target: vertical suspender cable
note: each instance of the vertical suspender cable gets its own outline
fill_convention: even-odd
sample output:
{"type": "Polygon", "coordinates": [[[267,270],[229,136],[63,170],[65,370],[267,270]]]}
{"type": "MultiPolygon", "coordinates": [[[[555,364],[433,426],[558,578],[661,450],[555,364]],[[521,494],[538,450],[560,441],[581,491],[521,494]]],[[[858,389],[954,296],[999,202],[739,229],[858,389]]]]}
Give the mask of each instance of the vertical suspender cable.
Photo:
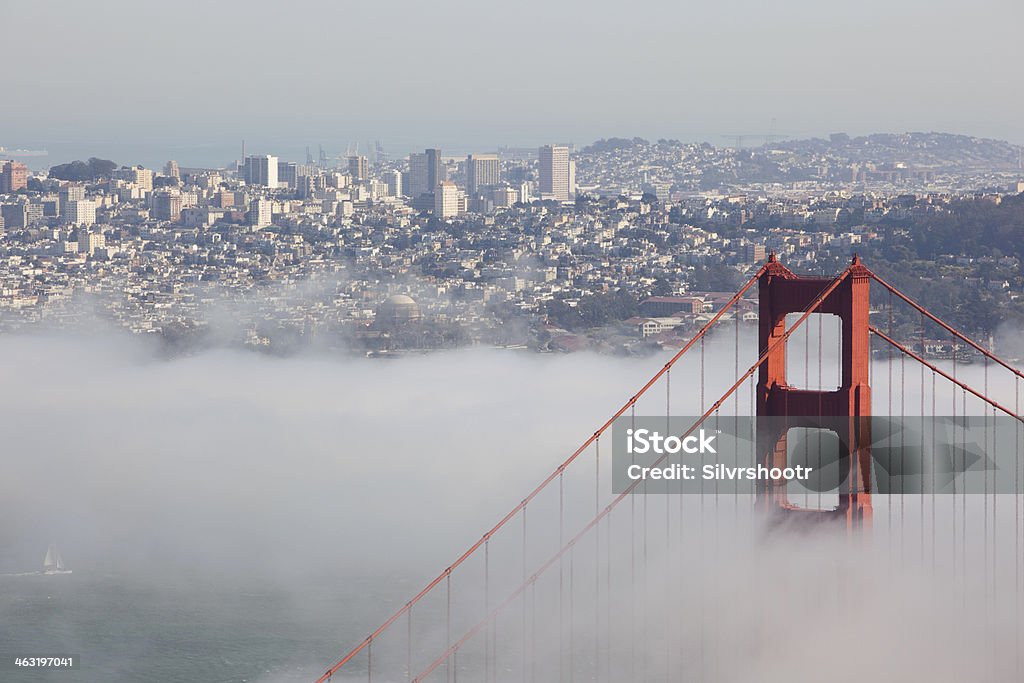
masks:
{"type": "MultiPolygon", "coordinates": [[[[636,609],[636,496],[631,494],[630,499],[630,621],[629,681],[635,680],[636,609]]],[[[631,407],[631,428],[635,428],[635,402],[631,407]]]]}
{"type": "MultiPolygon", "coordinates": [[[[923,462],[922,462],[921,473],[922,480],[919,486],[918,494],[920,499],[919,523],[920,527],[920,545],[921,553],[920,558],[921,566],[924,566],[925,554],[925,506],[923,462]]],[[[924,459],[925,447],[924,423],[926,411],[925,399],[926,391],[926,383],[925,366],[920,366],[921,375],[920,400],[921,435],[920,452],[920,457],[924,459]]],[[[923,358],[925,352],[924,327],[924,318],[921,314],[920,321],[921,354],[923,358]]],[[[890,300],[892,295],[890,291],[890,300]]]]}
{"type": "MultiPolygon", "coordinates": [[[[891,347],[887,347],[886,351],[887,363],[887,384],[886,391],[887,395],[886,410],[886,437],[891,449],[892,425],[894,415],[893,406],[893,368],[894,364],[892,358],[893,351],[891,347]]],[[[891,484],[885,496],[886,506],[887,536],[887,556],[886,560],[891,571],[893,552],[893,488],[891,484]]],[[[888,298],[887,334],[891,337],[893,336],[893,321],[892,296],[890,291],[888,298]]]]}
{"type": "MultiPolygon", "coordinates": [[[[984,641],[987,645],[992,643],[990,627],[991,617],[989,599],[988,562],[989,558],[988,489],[988,469],[986,465],[982,472],[983,478],[983,548],[982,581],[985,622],[984,641]]],[[[989,449],[988,406],[982,405],[984,419],[983,428],[983,457],[988,457],[989,449]]],[[[983,356],[983,394],[989,397],[988,358],[983,356]]],[[[989,676],[988,665],[992,663],[991,658],[986,658],[985,676],[989,676]]]]}
{"type": "Polygon", "coordinates": [[[931,413],[932,417],[931,424],[931,449],[933,456],[930,460],[931,480],[931,561],[933,574],[936,569],[936,543],[937,539],[936,518],[936,507],[937,503],[936,494],[936,465],[934,455],[936,451],[936,404],[937,400],[936,395],[937,389],[936,385],[937,377],[934,369],[931,375],[932,379],[931,386],[931,413]]]}
{"type": "MultiPolygon", "coordinates": [[[[665,509],[665,561],[667,589],[669,598],[675,591],[674,574],[672,570],[673,562],[670,522],[671,492],[667,484],[664,497],[665,509]]],[[[670,675],[670,657],[671,649],[668,645],[671,631],[671,616],[672,610],[663,605],[664,613],[663,631],[665,636],[665,674],[667,680],[670,675]]],[[[666,433],[671,435],[671,371],[667,371],[665,376],[666,388],[666,433]]]]}
{"type": "MultiPolygon", "coordinates": [[[[899,531],[900,563],[902,568],[905,561],[905,557],[904,550],[905,546],[904,539],[905,526],[904,521],[905,517],[903,488],[901,476],[901,484],[899,490],[899,531]]],[[[905,363],[906,355],[900,354],[900,395],[901,425],[905,424],[906,420],[906,412],[905,399],[906,395],[905,376],[905,363]]],[[[904,466],[905,430],[900,428],[900,471],[904,472],[904,466]]]]}
{"type": "MultiPolygon", "coordinates": [[[[527,647],[528,643],[527,634],[527,600],[525,591],[522,596],[521,633],[522,646],[521,667],[521,676],[523,683],[526,681],[527,667],[527,647]]],[[[525,504],[521,509],[522,523],[522,540],[521,544],[522,566],[521,585],[526,585],[527,569],[527,508],[525,504]]]]}
{"type": "MultiPolygon", "coordinates": [[[[490,614],[490,598],[489,547],[490,538],[484,543],[484,607],[485,605],[484,613],[485,617],[490,614]]],[[[484,675],[485,682],[489,683],[490,679],[491,660],[490,643],[494,621],[484,632],[484,664],[485,668],[484,675]]]]}
{"type": "MultiPolygon", "coordinates": [[[[595,545],[594,588],[594,609],[595,617],[594,640],[594,658],[595,680],[600,683],[601,679],[601,650],[600,646],[601,626],[600,562],[601,541],[600,528],[596,528],[594,538],[595,545]]],[[[600,511],[600,438],[595,440],[595,480],[594,517],[598,515],[600,511]]],[[[609,524],[609,520],[605,520],[605,524],[609,524]]]]}
{"type": "MultiPolygon", "coordinates": [[[[558,637],[559,657],[559,681],[564,680],[564,664],[565,660],[564,641],[564,562],[560,555],[558,560],[559,568],[558,609],[558,623],[559,633],[558,637]]],[[[559,519],[558,528],[559,548],[564,547],[564,472],[560,472],[558,478],[559,494],[559,519]]]]}
{"type": "Polygon", "coordinates": [[[575,665],[574,649],[575,639],[574,627],[575,621],[574,596],[574,574],[576,546],[574,544],[569,551],[569,593],[568,602],[569,636],[568,659],[569,682],[573,683],[574,679],[575,665]]]}
{"type": "MultiPolygon", "coordinates": [[[[451,635],[451,605],[452,601],[451,592],[451,572],[449,568],[446,574],[446,646],[450,649],[452,642],[451,635]]],[[[446,679],[451,682],[453,672],[452,661],[450,657],[446,662],[446,679]]]]}
{"type": "MultiPolygon", "coordinates": [[[[1021,424],[1014,424],[1015,439],[1014,506],[1014,521],[1015,593],[1014,609],[1015,637],[1015,663],[1016,679],[1021,680],[1021,587],[1021,549],[1020,545],[1021,535],[1020,523],[1021,519],[1021,450],[1020,445],[1021,424]]],[[[1014,414],[1021,417],[1020,404],[1020,385],[1019,378],[1015,377],[1014,386],[1014,414]]]]}

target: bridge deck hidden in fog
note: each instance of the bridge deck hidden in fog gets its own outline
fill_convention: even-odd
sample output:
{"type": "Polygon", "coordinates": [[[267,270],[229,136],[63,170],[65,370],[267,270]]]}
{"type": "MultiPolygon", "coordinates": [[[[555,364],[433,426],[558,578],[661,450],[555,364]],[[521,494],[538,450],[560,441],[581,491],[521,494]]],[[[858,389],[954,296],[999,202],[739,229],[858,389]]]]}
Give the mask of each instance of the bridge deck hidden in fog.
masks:
{"type": "MultiPolygon", "coordinates": [[[[710,642],[708,620],[728,618],[696,608],[672,579],[705,562],[724,518],[752,519],[750,536],[819,533],[819,527],[851,544],[883,536],[938,566],[950,542],[953,577],[965,594],[976,579],[986,605],[1011,604],[1018,625],[1021,599],[1021,451],[1020,370],[944,322],[877,275],[856,257],[834,278],[797,276],[772,255],[723,308],[614,414],[476,542],[317,680],[444,681],[717,680],[743,654],[722,652],[710,642]],[[769,468],[785,468],[794,458],[792,431],[828,428],[843,451],[832,465],[842,470],[824,506],[821,492],[797,492],[785,481],[759,481],[749,495],[652,496],[640,480],[611,495],[611,428],[617,422],[651,414],[671,423],[674,408],[697,416],[678,434],[681,438],[726,417],[756,423],[750,456],[769,468]],[[970,412],[983,444],[977,449],[955,446],[946,468],[936,468],[939,449],[934,423],[952,418],[966,421],[970,412]],[[739,316],[729,313],[756,285],[759,304],[757,359],[747,366],[739,316]],[[930,421],[932,434],[918,444],[889,442],[882,458],[878,431],[906,419],[930,421]],[[925,327],[954,339],[952,365],[925,359],[925,327]],[[913,320],[914,339],[898,341],[893,322],[897,307],[913,320]],[[830,356],[821,331],[827,316],[838,325],[830,356]],[[713,333],[716,348],[733,352],[728,361],[708,361],[713,333]],[[902,462],[914,445],[922,462],[917,470],[902,462]],[[835,384],[821,380],[825,364],[835,365],[835,384]],[[960,348],[978,360],[966,368],[960,348]],[[973,485],[958,475],[973,469],[973,485]],[[667,574],[664,591],[651,586],[667,574]],[[689,635],[677,645],[672,637],[677,632],[689,635]],[[975,560],[974,547],[983,548],[983,559],[975,560]],[[985,456],[999,452],[998,464],[985,456]]],[[[1020,680],[1020,641],[1019,625],[1009,639],[993,638],[985,670],[966,674],[964,680],[1020,680]]],[[[502,458],[500,438],[486,449],[502,458]]],[[[774,639],[774,623],[766,623],[765,639],[774,639]]],[[[717,566],[701,575],[713,582],[717,566]]]]}

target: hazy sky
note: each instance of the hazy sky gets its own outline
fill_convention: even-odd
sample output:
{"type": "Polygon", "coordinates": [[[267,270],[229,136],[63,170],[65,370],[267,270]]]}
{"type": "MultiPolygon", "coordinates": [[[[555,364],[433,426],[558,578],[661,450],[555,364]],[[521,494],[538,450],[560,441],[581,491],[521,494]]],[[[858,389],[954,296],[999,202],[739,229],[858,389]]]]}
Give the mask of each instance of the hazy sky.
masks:
{"type": "Polygon", "coordinates": [[[245,136],[254,150],[329,142],[334,146],[379,138],[394,150],[436,143],[453,150],[558,140],[585,143],[602,136],[674,137],[724,143],[723,134],[756,134],[770,131],[802,136],[834,132],[942,130],[1024,141],[1018,68],[1024,61],[1024,4],[1016,0],[865,0],[861,2],[688,0],[470,2],[465,0],[288,3],[187,0],[163,3],[0,0],[5,52],[17,65],[0,71],[0,87],[8,104],[0,113],[0,146],[86,142],[234,149],[245,136]]]}

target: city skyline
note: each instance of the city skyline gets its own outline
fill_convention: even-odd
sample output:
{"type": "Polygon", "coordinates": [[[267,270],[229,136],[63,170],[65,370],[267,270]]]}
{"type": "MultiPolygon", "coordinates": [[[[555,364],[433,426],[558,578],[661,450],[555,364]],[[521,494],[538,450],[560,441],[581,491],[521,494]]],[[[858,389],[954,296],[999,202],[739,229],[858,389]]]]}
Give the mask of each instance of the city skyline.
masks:
{"type": "Polygon", "coordinates": [[[666,139],[684,144],[706,144],[718,149],[753,149],[764,146],[767,140],[794,142],[826,140],[836,133],[865,138],[874,135],[956,135],[1024,147],[1024,142],[964,133],[945,131],[904,130],[871,131],[861,134],[848,131],[833,130],[814,135],[800,136],[767,133],[740,135],[719,135],[717,140],[648,137],[623,134],[585,140],[574,140],[540,136],[535,144],[475,144],[468,140],[455,138],[442,145],[433,139],[422,143],[401,144],[377,138],[324,141],[245,139],[174,144],[133,144],[122,141],[101,141],[59,142],[50,147],[37,139],[24,144],[6,145],[6,151],[0,151],[0,163],[13,160],[26,165],[30,171],[39,172],[56,165],[94,157],[111,160],[122,166],[142,166],[159,170],[172,160],[183,168],[212,169],[232,169],[246,157],[254,155],[272,156],[282,161],[301,163],[310,155],[316,160],[320,150],[331,165],[347,166],[352,156],[366,157],[372,164],[378,151],[391,160],[408,160],[426,149],[440,149],[446,159],[464,159],[469,156],[487,157],[506,152],[535,151],[546,145],[565,145],[574,154],[588,146],[610,139],[640,139],[652,141],[666,139]]]}

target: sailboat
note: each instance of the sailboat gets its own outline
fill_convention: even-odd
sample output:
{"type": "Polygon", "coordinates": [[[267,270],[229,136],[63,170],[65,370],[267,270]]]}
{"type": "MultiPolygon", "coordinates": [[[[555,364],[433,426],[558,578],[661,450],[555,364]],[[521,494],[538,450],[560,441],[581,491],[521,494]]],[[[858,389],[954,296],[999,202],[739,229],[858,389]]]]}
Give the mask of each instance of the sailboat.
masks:
{"type": "Polygon", "coordinates": [[[43,575],[48,575],[69,574],[73,572],[65,567],[58,549],[56,543],[51,543],[48,548],[44,561],[43,575]]]}

